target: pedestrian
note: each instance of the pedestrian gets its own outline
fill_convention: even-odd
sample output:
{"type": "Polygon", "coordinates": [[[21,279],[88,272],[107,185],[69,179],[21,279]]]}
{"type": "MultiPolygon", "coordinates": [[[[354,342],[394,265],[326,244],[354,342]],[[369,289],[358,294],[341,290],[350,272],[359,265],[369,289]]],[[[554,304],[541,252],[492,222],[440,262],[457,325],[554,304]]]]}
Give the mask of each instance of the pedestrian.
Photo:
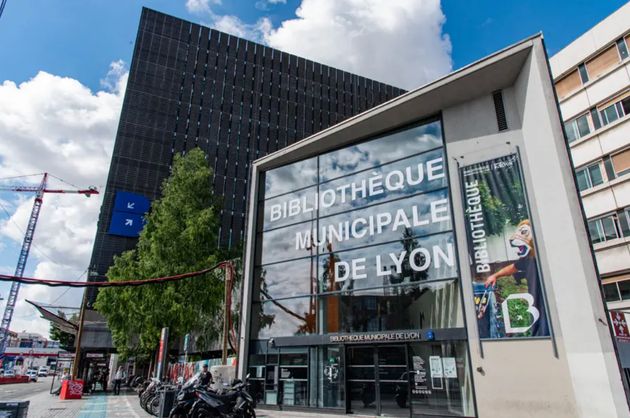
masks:
{"type": "Polygon", "coordinates": [[[202,371],[200,375],[200,381],[202,386],[206,386],[212,383],[212,378],[211,374],[208,370],[208,366],[209,365],[205,364],[202,367],[202,371]]]}
{"type": "Polygon", "coordinates": [[[101,374],[101,385],[104,392],[108,391],[107,390],[107,387],[109,375],[109,371],[106,367],[101,374]]]}
{"type": "Polygon", "coordinates": [[[119,396],[121,384],[126,375],[123,369],[123,366],[119,366],[116,372],[114,380],[114,394],[119,396]]]}

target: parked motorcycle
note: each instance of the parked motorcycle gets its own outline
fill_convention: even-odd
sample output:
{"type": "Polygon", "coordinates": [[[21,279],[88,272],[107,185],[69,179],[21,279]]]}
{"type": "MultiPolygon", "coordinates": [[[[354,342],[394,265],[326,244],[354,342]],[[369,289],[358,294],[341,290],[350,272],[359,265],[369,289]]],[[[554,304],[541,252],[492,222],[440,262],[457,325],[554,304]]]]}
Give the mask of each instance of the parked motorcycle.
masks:
{"type": "Polygon", "coordinates": [[[194,404],[197,400],[196,392],[203,389],[199,387],[201,382],[200,377],[201,373],[198,372],[186,381],[181,387],[178,393],[175,404],[171,410],[168,418],[187,418],[189,415],[194,404]]]}
{"type": "Polygon", "coordinates": [[[248,375],[245,382],[236,379],[231,387],[225,390],[216,391],[195,390],[195,395],[198,399],[193,405],[188,416],[194,418],[256,418],[254,398],[246,391],[248,375]]]}
{"type": "Polygon", "coordinates": [[[154,398],[160,385],[160,381],[157,379],[152,379],[146,388],[139,394],[140,400],[140,404],[143,409],[150,413],[149,404],[154,398]]]}

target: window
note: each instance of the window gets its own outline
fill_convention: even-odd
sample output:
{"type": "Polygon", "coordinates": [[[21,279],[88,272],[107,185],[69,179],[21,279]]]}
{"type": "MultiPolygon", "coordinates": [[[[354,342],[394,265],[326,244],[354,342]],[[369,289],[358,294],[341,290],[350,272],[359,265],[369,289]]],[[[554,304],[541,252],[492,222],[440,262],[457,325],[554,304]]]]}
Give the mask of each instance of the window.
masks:
{"type": "Polygon", "coordinates": [[[610,46],[608,49],[602,52],[594,58],[587,62],[585,66],[588,71],[588,75],[593,79],[597,78],[606,73],[617,64],[620,62],[619,55],[615,46],[610,46]]]}
{"type": "Polygon", "coordinates": [[[580,77],[582,83],[585,83],[589,81],[589,75],[586,67],[584,64],[580,64],[578,67],[578,69],[580,77]]]}
{"type": "Polygon", "coordinates": [[[600,112],[604,126],[611,123],[623,116],[623,111],[618,103],[614,103],[601,110],[600,112]]]}
{"type": "MultiPolygon", "coordinates": [[[[601,218],[589,221],[588,224],[591,241],[594,244],[615,239],[620,237],[618,221],[616,214],[612,214],[601,218]]],[[[629,293],[630,291],[630,282],[629,284],[629,293]]]]}
{"type": "Polygon", "coordinates": [[[610,157],[611,158],[616,175],[619,176],[626,174],[630,172],[630,148],[610,157]]]}
{"type": "Polygon", "coordinates": [[[623,94],[610,101],[599,107],[602,121],[603,125],[609,124],[622,117],[626,115],[630,114],[630,91],[628,91],[623,94]]]}
{"type": "Polygon", "coordinates": [[[601,184],[604,182],[599,162],[598,162],[577,171],[576,173],[579,191],[583,191],[601,184]]]}
{"type": "Polygon", "coordinates": [[[582,116],[576,119],[575,121],[580,138],[590,133],[590,129],[586,113],[585,115],[582,116]]]}
{"type": "Polygon", "coordinates": [[[574,91],[578,89],[582,84],[578,71],[574,69],[574,71],[564,77],[555,83],[555,85],[559,99],[562,99],[566,97],[574,91]]]}
{"type": "Polygon", "coordinates": [[[595,130],[599,129],[602,125],[601,121],[600,116],[596,108],[592,108],[590,111],[591,119],[595,130]]]}
{"type": "Polygon", "coordinates": [[[627,280],[618,282],[617,283],[621,297],[621,299],[625,300],[630,299],[630,280],[627,280]]]}
{"type": "Polygon", "coordinates": [[[617,283],[612,283],[608,284],[604,284],[603,286],[604,294],[605,302],[618,301],[621,299],[619,293],[619,291],[617,287],[617,283]]]}
{"type": "Polygon", "coordinates": [[[624,39],[623,38],[618,40],[617,39],[616,45],[620,56],[622,60],[628,57],[628,51],[627,46],[624,39]]]}

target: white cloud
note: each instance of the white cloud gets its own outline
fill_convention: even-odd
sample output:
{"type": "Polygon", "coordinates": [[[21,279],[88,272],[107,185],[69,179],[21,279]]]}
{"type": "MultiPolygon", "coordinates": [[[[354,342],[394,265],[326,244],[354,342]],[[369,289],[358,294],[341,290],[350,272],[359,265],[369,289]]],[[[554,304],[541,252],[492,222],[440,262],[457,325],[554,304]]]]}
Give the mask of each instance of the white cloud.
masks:
{"type": "MultiPolygon", "coordinates": [[[[41,72],[31,79],[18,85],[11,81],[4,81],[0,86],[0,171],[4,177],[41,172],[48,172],[80,187],[94,185],[103,191],[108,171],[127,78],[126,67],[121,60],[112,63],[101,85],[107,90],[93,92],[76,80],[41,72]]],[[[29,259],[28,269],[35,277],[76,280],[88,266],[102,197],[98,195],[90,198],[73,194],[46,194],[44,199],[29,259]]],[[[19,296],[11,329],[18,330],[26,329],[48,335],[48,322],[40,319],[32,307],[24,302],[25,297],[40,302],[52,302],[65,292],[65,288],[52,289],[39,286],[23,286],[19,296]]],[[[11,217],[0,222],[0,237],[18,248],[21,244],[33,203],[32,196],[20,195],[12,202],[11,217]]],[[[81,290],[70,290],[55,303],[79,305],[81,290]]],[[[5,284],[1,288],[5,296],[9,287],[5,284]]],[[[55,187],[64,185],[51,178],[55,187]]]]}
{"type": "Polygon", "coordinates": [[[187,10],[191,13],[210,13],[211,11],[210,4],[218,5],[221,4],[221,0],[187,0],[185,5],[187,10]]]}
{"type": "Polygon", "coordinates": [[[297,18],[285,21],[277,28],[265,34],[266,43],[275,48],[401,87],[409,89],[415,88],[450,71],[452,67],[450,39],[442,31],[445,18],[438,0],[303,0],[296,12],[297,18]]]}
{"type": "MultiPolygon", "coordinates": [[[[284,21],[275,29],[268,18],[262,18],[252,24],[244,22],[236,16],[215,14],[209,1],[187,0],[188,9],[209,18],[209,25],[219,30],[265,44],[281,50],[400,87],[408,89],[416,88],[449,72],[452,68],[450,39],[442,30],[446,20],[438,0],[303,0],[296,11],[296,18],[284,21]]],[[[254,6],[266,11],[270,4],[284,3],[286,0],[259,0],[254,6]]]]}
{"type": "Polygon", "coordinates": [[[255,2],[255,6],[257,9],[266,11],[270,9],[270,5],[285,4],[287,3],[287,0],[259,0],[255,2]]]}

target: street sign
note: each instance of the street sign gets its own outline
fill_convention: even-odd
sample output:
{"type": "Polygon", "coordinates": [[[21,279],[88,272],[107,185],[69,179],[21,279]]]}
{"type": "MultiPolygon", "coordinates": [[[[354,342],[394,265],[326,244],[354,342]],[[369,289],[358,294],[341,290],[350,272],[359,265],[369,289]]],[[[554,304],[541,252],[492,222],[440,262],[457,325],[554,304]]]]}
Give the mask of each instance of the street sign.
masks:
{"type": "Polygon", "coordinates": [[[142,215],[133,213],[118,212],[114,211],[112,215],[108,232],[109,234],[130,237],[138,237],[144,225],[144,220],[142,215]]]}
{"type": "Polygon", "coordinates": [[[150,207],[150,200],[144,196],[137,194],[128,192],[118,191],[116,194],[114,205],[114,212],[126,212],[138,214],[142,215],[149,211],[150,207]]]}

